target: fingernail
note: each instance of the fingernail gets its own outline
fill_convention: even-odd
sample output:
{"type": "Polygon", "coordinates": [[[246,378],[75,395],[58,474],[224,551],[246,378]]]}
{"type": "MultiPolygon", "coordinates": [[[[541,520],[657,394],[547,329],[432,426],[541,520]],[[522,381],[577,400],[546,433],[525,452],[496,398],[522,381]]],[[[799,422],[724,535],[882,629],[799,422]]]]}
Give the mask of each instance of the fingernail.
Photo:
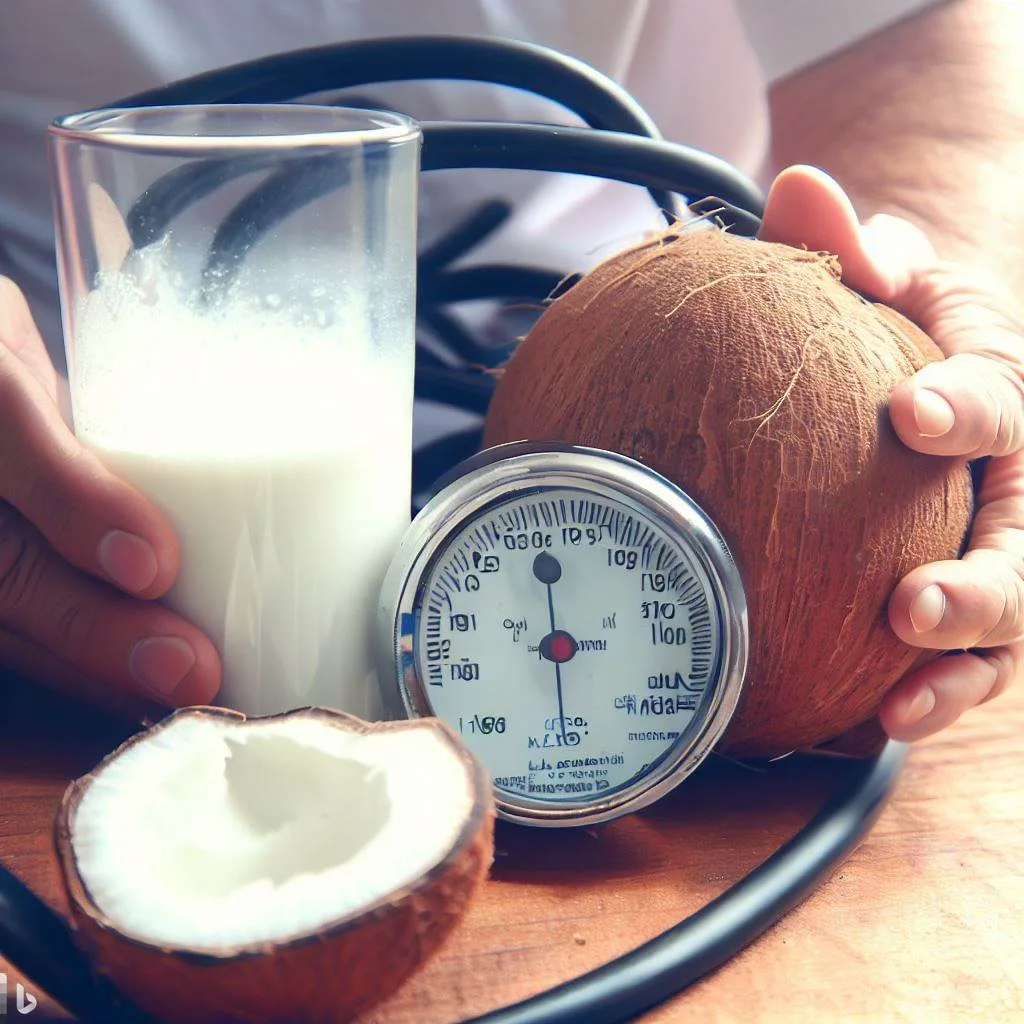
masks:
{"type": "Polygon", "coordinates": [[[170,697],[194,665],[196,658],[192,648],[184,639],[168,637],[142,639],[133,648],[130,657],[130,670],[137,682],[152,694],[161,699],[170,697]]]}
{"type": "Polygon", "coordinates": [[[109,579],[123,589],[132,593],[138,593],[150,586],[156,577],[158,570],[156,554],[148,542],[139,537],[120,530],[111,530],[101,539],[98,549],[98,559],[100,566],[109,579]]]}
{"type": "Polygon", "coordinates": [[[944,592],[937,584],[931,584],[925,588],[911,601],[908,612],[913,627],[917,633],[923,633],[935,629],[941,621],[944,614],[946,603],[944,592]]]}
{"type": "Polygon", "coordinates": [[[907,705],[904,712],[904,724],[908,726],[915,725],[924,719],[934,708],[936,704],[936,694],[930,686],[924,686],[907,705]]]}
{"type": "Polygon", "coordinates": [[[920,388],[915,391],[913,400],[916,426],[923,437],[940,437],[949,432],[954,424],[954,412],[948,401],[936,392],[929,389],[920,388]]]}

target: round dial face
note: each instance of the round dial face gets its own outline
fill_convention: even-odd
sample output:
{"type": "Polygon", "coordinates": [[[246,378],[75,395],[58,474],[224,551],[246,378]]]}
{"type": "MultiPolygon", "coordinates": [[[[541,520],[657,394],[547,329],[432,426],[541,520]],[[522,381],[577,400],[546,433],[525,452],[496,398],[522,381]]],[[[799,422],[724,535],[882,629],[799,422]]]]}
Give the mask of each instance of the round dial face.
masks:
{"type": "Polygon", "coordinates": [[[497,793],[521,804],[576,805],[601,799],[638,784],[689,743],[703,721],[720,669],[723,623],[717,592],[689,539],[634,504],[589,489],[565,486],[533,489],[495,501],[461,523],[439,549],[421,580],[417,596],[412,655],[419,683],[432,712],[448,722],[491,773],[497,793]]]}

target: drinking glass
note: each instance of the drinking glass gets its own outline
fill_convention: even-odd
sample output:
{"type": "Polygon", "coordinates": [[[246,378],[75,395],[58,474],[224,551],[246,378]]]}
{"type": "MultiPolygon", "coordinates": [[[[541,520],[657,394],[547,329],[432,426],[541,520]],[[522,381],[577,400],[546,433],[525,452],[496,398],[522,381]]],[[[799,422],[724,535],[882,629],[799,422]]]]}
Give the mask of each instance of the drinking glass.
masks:
{"type": "Polygon", "coordinates": [[[205,631],[221,653],[224,680],[216,703],[256,715],[317,703],[374,719],[379,711],[371,632],[380,582],[410,517],[414,353],[416,200],[421,134],[415,122],[399,114],[303,104],[162,107],[89,111],[61,118],[49,129],[63,326],[75,432],[82,442],[165,513],[181,541],[181,569],[165,603],[205,631]]]}

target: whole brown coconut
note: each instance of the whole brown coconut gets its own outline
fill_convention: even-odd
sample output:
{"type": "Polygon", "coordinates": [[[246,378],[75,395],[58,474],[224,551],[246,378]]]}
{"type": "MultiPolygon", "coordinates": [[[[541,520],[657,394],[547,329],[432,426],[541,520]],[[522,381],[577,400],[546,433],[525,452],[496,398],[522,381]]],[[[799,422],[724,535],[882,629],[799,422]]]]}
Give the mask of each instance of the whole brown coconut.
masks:
{"type": "Polygon", "coordinates": [[[606,261],[551,304],[504,369],[488,413],[484,438],[487,446],[520,439],[564,441],[612,450],[639,460],[671,479],[704,508],[725,535],[741,570],[749,604],[751,647],[744,696],[721,746],[739,755],[771,756],[823,744],[872,719],[881,699],[923,654],[898,640],[887,621],[887,600],[899,579],[917,565],[958,556],[972,513],[972,485],[965,462],[913,453],[901,443],[888,421],[887,402],[893,387],[942,353],[923,332],[893,310],[870,303],[841,283],[836,257],[738,237],[708,227],[680,228],[606,261]]]}

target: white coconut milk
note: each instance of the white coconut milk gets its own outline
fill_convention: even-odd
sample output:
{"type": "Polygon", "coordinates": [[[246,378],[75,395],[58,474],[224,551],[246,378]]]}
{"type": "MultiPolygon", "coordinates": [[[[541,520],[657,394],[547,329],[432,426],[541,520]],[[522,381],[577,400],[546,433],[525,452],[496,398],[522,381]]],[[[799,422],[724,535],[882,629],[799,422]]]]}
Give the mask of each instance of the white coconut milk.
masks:
{"type": "Polygon", "coordinates": [[[373,351],[358,304],[310,305],[301,318],[281,310],[273,295],[207,311],[136,280],[107,282],[82,304],[75,318],[71,384],[76,433],[116,473],[148,496],[169,517],[181,543],[181,572],[165,603],[202,628],[221,652],[225,678],[217,702],[250,713],[271,713],[306,704],[333,706],[367,718],[378,714],[371,634],[374,608],[384,571],[409,520],[412,395],[412,362],[398,337],[393,353],[373,351]]]}

